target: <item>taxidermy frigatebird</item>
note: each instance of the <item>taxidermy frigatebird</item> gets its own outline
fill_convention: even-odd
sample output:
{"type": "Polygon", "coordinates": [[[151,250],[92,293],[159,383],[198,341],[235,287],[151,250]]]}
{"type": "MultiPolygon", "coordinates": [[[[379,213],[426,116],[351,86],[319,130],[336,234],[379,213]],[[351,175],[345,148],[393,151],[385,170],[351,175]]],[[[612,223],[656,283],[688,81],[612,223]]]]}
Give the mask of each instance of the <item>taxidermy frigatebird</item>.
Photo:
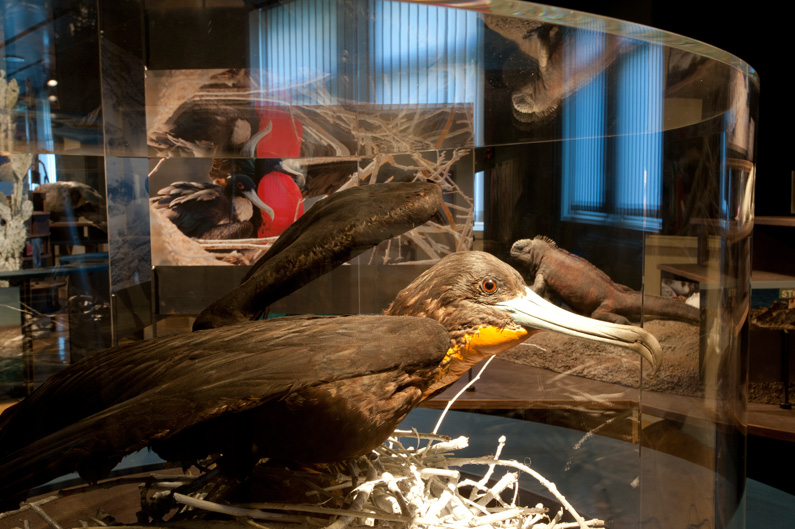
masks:
{"type": "Polygon", "coordinates": [[[234,239],[255,237],[258,226],[258,212],[254,210],[254,205],[273,220],[274,212],[257,194],[255,184],[249,176],[241,174],[231,174],[223,186],[210,183],[176,182],[158,191],[158,195],[150,200],[155,208],[163,210],[167,218],[177,226],[186,236],[201,239],[234,239]]]}
{"type": "MultiPolygon", "coordinates": [[[[296,317],[240,322],[191,333],[113,348],[89,356],[50,378],[29,397],[0,415],[0,500],[6,507],[23,497],[31,487],[74,469],[90,482],[102,478],[125,454],[149,446],[167,461],[190,462],[217,453],[220,469],[250,468],[263,456],[284,463],[338,462],[365,454],[385,440],[410,410],[451,383],[476,362],[515,345],[541,329],[562,332],[629,347],[657,366],[661,349],[654,337],[639,328],[596,321],[561,310],[531,292],[518,272],[495,257],[481,252],[460,252],[445,257],[403,289],[382,316],[296,317]]],[[[275,246],[275,256],[253,271],[251,278],[262,279],[262,272],[291,250],[275,246]]],[[[430,188],[414,186],[409,193],[426,207],[430,188]]],[[[351,243],[331,241],[348,252],[364,239],[351,243]]],[[[252,305],[233,315],[246,316],[256,312],[252,305]]],[[[309,241],[298,236],[293,243],[309,241]]]]}

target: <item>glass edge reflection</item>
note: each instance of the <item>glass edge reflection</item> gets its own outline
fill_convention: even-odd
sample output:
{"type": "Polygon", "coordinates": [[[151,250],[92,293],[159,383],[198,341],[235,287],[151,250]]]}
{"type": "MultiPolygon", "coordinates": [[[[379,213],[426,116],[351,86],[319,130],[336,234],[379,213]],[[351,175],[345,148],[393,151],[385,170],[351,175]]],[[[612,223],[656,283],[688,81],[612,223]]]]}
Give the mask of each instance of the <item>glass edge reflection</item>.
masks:
{"type": "Polygon", "coordinates": [[[752,82],[758,86],[759,77],[755,69],[745,61],[726,51],[701,41],[641,24],[564,8],[516,0],[451,0],[445,1],[401,0],[412,3],[429,3],[452,8],[473,10],[495,15],[525,18],[533,18],[544,22],[577,28],[592,29],[594,21],[600,21],[600,31],[618,36],[679,49],[716,60],[738,69],[747,75],[752,82]]]}

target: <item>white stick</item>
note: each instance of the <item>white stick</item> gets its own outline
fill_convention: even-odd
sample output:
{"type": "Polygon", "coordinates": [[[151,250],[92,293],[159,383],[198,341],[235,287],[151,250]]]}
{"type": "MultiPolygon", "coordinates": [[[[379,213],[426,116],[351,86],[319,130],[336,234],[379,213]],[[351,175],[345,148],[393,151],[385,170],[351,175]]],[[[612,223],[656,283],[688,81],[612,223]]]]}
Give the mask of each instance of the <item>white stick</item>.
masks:
{"type": "Polygon", "coordinates": [[[275,513],[268,513],[257,509],[253,509],[224,505],[208,501],[195,498],[178,493],[174,493],[173,496],[176,502],[195,508],[207,511],[230,515],[236,517],[246,517],[269,520],[289,520],[304,519],[300,517],[275,513]]]}
{"type": "Polygon", "coordinates": [[[432,433],[437,434],[443,420],[446,414],[454,402],[472,385],[478,380],[489,364],[493,360],[494,356],[491,356],[484,364],[476,376],[466,384],[464,386],[447,404],[440,417],[432,433]]]}

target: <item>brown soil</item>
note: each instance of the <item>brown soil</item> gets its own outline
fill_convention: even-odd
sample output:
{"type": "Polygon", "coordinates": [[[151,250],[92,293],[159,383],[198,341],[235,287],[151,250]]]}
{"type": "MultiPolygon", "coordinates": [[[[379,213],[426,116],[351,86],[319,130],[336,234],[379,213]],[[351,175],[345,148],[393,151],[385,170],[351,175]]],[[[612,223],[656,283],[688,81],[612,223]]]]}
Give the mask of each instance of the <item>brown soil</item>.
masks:
{"type": "MultiPolygon", "coordinates": [[[[517,363],[620,385],[637,388],[640,382],[640,357],[632,351],[596,342],[545,332],[532,337],[523,344],[501,354],[499,358],[517,363]]],[[[654,375],[649,376],[649,365],[644,366],[643,389],[697,397],[704,397],[704,386],[699,373],[699,326],[673,321],[659,320],[645,323],[644,327],[656,337],[662,346],[664,357],[660,370],[654,375]]],[[[781,397],[781,383],[771,382],[751,382],[748,389],[749,401],[770,404],[778,404],[781,397]]]]}

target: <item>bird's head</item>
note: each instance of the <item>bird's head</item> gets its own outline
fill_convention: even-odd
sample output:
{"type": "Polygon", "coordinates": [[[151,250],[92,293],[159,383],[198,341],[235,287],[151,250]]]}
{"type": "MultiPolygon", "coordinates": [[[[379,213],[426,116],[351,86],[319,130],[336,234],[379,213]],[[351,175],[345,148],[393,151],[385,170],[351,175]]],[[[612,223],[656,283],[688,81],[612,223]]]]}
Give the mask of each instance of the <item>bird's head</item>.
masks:
{"type": "Polygon", "coordinates": [[[226,189],[233,196],[237,196],[246,198],[254,205],[265,213],[273,220],[275,215],[274,210],[261,199],[257,194],[256,185],[250,177],[244,174],[233,174],[228,177],[226,189]]]}
{"type": "Polygon", "coordinates": [[[391,315],[409,315],[431,318],[440,322],[450,333],[451,347],[448,357],[450,364],[442,385],[449,384],[480,360],[508,349],[540,331],[552,331],[616,345],[634,350],[657,368],[661,359],[661,348],[655,337],[641,328],[604,322],[580,316],[564,310],[548,302],[530,290],[519,273],[514,268],[488,253],[471,251],[450,254],[422,274],[399,293],[387,311],[391,315]]]}

